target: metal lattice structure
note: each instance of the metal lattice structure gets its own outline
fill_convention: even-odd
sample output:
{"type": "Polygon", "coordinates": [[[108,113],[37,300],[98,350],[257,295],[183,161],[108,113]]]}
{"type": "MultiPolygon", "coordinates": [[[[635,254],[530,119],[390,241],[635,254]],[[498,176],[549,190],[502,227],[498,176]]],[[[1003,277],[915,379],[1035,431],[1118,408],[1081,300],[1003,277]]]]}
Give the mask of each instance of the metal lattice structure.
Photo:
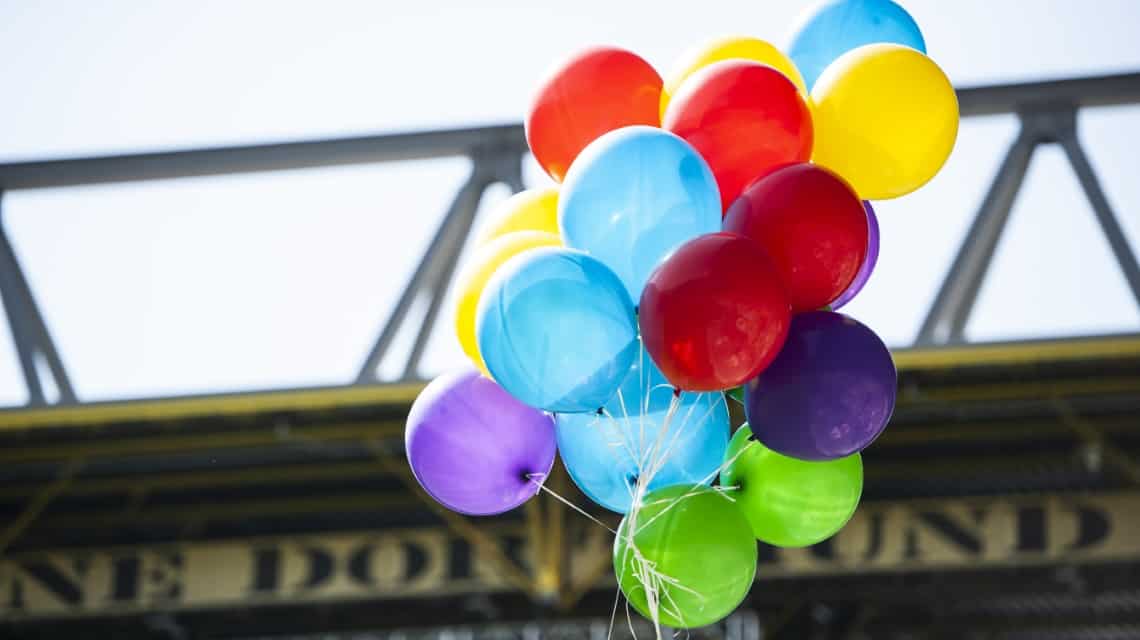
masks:
{"type": "MultiPolygon", "coordinates": [[[[605,531],[545,494],[513,512],[477,521],[448,511],[421,491],[402,454],[406,410],[422,387],[416,372],[483,192],[495,182],[520,190],[525,143],[521,126],[506,126],[417,134],[0,165],[2,191],[464,156],[473,166],[351,385],[334,387],[93,403],[77,398],[10,243],[0,234],[0,289],[29,390],[30,406],[0,411],[0,638],[103,637],[174,640],[276,638],[433,639],[609,637],[615,590],[605,531]],[[377,367],[408,328],[415,331],[409,356],[392,380],[377,379],[377,367]]],[[[964,117],[1015,113],[1022,126],[933,304],[915,347],[895,351],[901,392],[891,426],[865,455],[864,494],[857,521],[832,542],[790,552],[762,546],[758,583],[736,615],[691,637],[739,640],[805,638],[824,640],[912,639],[1131,638],[1140,626],[1140,335],[1108,336],[998,344],[965,344],[963,331],[1034,148],[1055,142],[1065,150],[1130,287],[1137,296],[1136,262],[1076,135],[1075,116],[1081,108],[1140,103],[1140,73],[959,90],[964,117]]],[[[589,505],[557,464],[547,486],[576,504],[589,505]]],[[[617,515],[587,505],[589,514],[616,528],[617,515]]],[[[624,612],[618,611],[615,638],[623,637],[624,612]]],[[[638,637],[649,637],[634,617],[638,637]]]]}
{"type": "MultiPolygon", "coordinates": [[[[0,194],[25,189],[60,188],[86,185],[374,163],[386,163],[445,157],[467,157],[473,169],[454,198],[422,258],[358,371],[356,384],[418,381],[417,371],[484,191],[497,182],[522,191],[522,159],[527,149],[521,124],[434,132],[23,163],[0,165],[0,194]],[[402,328],[418,328],[408,356],[397,380],[379,380],[377,370],[402,328]],[[417,301],[425,301],[423,314],[412,317],[417,301]]],[[[999,170],[919,332],[917,346],[961,344],[965,327],[1034,151],[1043,144],[1059,144],[1066,153],[1135,299],[1140,305],[1140,268],[1081,144],[1076,128],[1076,116],[1081,109],[1140,103],[1140,73],[1077,79],[960,89],[957,94],[963,118],[1013,113],[1019,119],[1020,131],[999,170]]],[[[0,287],[32,407],[47,404],[43,386],[49,381],[58,391],[60,405],[78,402],[65,368],[0,221],[0,287]]]]}

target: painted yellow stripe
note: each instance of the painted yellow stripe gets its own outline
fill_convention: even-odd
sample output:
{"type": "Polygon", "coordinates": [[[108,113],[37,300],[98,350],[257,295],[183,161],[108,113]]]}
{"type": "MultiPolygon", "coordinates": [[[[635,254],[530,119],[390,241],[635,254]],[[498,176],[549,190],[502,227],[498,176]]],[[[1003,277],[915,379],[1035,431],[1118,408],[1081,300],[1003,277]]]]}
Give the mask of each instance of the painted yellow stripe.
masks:
{"type": "MultiPolygon", "coordinates": [[[[347,407],[376,406],[407,407],[422,389],[422,384],[394,384],[265,392],[166,399],[84,404],[80,406],[0,410],[0,431],[42,427],[97,426],[120,422],[159,421],[208,416],[240,416],[278,412],[328,410],[347,407]]],[[[1043,364],[1068,361],[1095,361],[1140,358],[1140,335],[1114,337],[897,350],[893,355],[900,372],[975,367],[1043,364]]]]}
{"type": "Polygon", "coordinates": [[[59,427],[109,424],[119,422],[157,421],[206,416],[239,416],[265,413],[324,410],[364,406],[407,406],[423,388],[423,384],[395,384],[225,395],[85,404],[77,406],[0,410],[0,431],[45,426],[59,427]]]}
{"type": "Polygon", "coordinates": [[[1088,338],[1054,341],[1041,341],[897,350],[893,355],[896,365],[901,371],[971,367],[1025,365],[1072,361],[1095,361],[1140,358],[1140,334],[1118,337],[1088,338]]]}

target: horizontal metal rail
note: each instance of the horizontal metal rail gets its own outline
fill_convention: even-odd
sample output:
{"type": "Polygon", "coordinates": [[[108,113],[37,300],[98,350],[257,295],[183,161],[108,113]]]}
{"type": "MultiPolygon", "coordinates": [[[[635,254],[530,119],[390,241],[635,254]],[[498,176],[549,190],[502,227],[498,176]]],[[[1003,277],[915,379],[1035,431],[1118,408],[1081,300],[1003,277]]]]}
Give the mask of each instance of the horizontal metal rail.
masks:
{"type": "Polygon", "coordinates": [[[399,162],[469,155],[479,149],[522,154],[527,150],[522,125],[497,125],[483,127],[242,146],[23,162],[0,164],[0,190],[72,187],[86,185],[317,168],[375,163],[399,162]]]}
{"type": "Polygon", "coordinates": [[[996,85],[959,89],[958,94],[960,114],[964,117],[994,115],[1024,111],[1027,107],[1062,104],[1077,107],[1095,107],[1116,106],[1140,103],[1140,73],[1124,73],[1120,74],[1035,82],[996,85]]]}
{"type": "MultiPolygon", "coordinates": [[[[523,127],[519,123],[493,126],[243,146],[238,146],[0,164],[0,190],[68,187],[84,185],[325,167],[470,155],[476,148],[491,148],[505,152],[523,153],[527,150],[523,127]]],[[[1031,105],[1060,104],[1082,107],[1122,105],[1140,102],[1140,72],[1094,77],[962,88],[957,91],[961,115],[966,117],[1018,112],[1031,105]]]]}

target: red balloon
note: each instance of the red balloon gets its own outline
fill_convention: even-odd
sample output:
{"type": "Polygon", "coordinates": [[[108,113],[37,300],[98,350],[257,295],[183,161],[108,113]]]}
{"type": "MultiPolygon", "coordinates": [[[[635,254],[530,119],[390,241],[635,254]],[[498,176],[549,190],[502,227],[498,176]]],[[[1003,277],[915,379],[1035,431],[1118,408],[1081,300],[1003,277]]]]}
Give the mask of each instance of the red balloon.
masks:
{"type": "Polygon", "coordinates": [[[562,181],[571,163],[588,144],[606,132],[630,125],[660,126],[660,98],[663,82],[656,70],[642,58],[627,50],[610,47],[594,47],[574,55],[554,69],[543,82],[532,101],[525,123],[527,141],[538,163],[558,182],[562,181]]]}
{"type": "Polygon", "coordinates": [[[782,73],[769,66],[746,60],[729,60],[708,66],[687,79],[668,105],[662,126],[692,143],[712,168],[720,189],[723,209],[727,209],[748,184],[783,165],[807,161],[812,154],[813,130],[809,108],[794,84],[782,73]]]}
{"type": "Polygon", "coordinates": [[[816,310],[832,302],[851,284],[864,260],[868,242],[868,220],[863,204],[855,192],[842,178],[825,168],[805,163],[781,168],[750,185],[728,210],[724,222],[724,229],[751,238],[760,244],[771,258],[780,275],[794,312],[816,310]]]}
{"type": "Polygon", "coordinates": [[[766,368],[778,354],[787,336],[790,324],[790,307],[776,271],[760,245],[739,235],[721,232],[700,236],[684,244],[658,266],[649,279],[640,297],[639,322],[644,346],[667,379],[680,389],[692,391],[710,391],[736,387],[754,378],[766,368]]]}

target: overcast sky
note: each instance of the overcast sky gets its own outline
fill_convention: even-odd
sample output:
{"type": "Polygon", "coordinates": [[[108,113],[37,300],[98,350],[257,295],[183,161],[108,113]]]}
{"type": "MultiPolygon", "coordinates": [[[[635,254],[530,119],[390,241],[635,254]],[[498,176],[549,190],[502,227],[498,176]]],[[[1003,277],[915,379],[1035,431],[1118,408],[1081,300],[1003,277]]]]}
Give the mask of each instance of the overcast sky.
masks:
{"type": "MultiPolygon", "coordinates": [[[[553,60],[589,43],[619,44],[639,52],[664,72],[685,48],[715,36],[742,32],[783,44],[788,26],[807,3],[784,0],[686,3],[579,0],[572,2],[377,2],[0,0],[0,161],[352,135],[519,121],[537,79],[553,60]]],[[[341,383],[351,380],[440,217],[469,168],[465,159],[455,158],[425,162],[5,194],[4,218],[80,397],[89,400],[341,383]]],[[[1140,329],[1140,317],[1064,157],[1057,148],[1038,151],[968,331],[977,340],[1122,332],[1140,329]]],[[[1140,1],[915,0],[904,3],[924,30],[930,54],[959,86],[1140,70],[1140,1]]],[[[921,193],[878,205],[883,237],[879,268],[849,311],[898,347],[911,341],[1016,126],[1010,117],[965,120],[955,152],[943,173],[921,193]]],[[[1081,116],[1081,136],[1134,247],[1140,244],[1140,108],[1092,111],[1081,116]]],[[[0,404],[22,403],[26,396],[7,332],[0,336],[0,404]]],[[[428,376],[461,361],[446,312],[424,367],[428,376]]],[[[507,195],[497,188],[485,197],[484,206],[507,195]]]]}

